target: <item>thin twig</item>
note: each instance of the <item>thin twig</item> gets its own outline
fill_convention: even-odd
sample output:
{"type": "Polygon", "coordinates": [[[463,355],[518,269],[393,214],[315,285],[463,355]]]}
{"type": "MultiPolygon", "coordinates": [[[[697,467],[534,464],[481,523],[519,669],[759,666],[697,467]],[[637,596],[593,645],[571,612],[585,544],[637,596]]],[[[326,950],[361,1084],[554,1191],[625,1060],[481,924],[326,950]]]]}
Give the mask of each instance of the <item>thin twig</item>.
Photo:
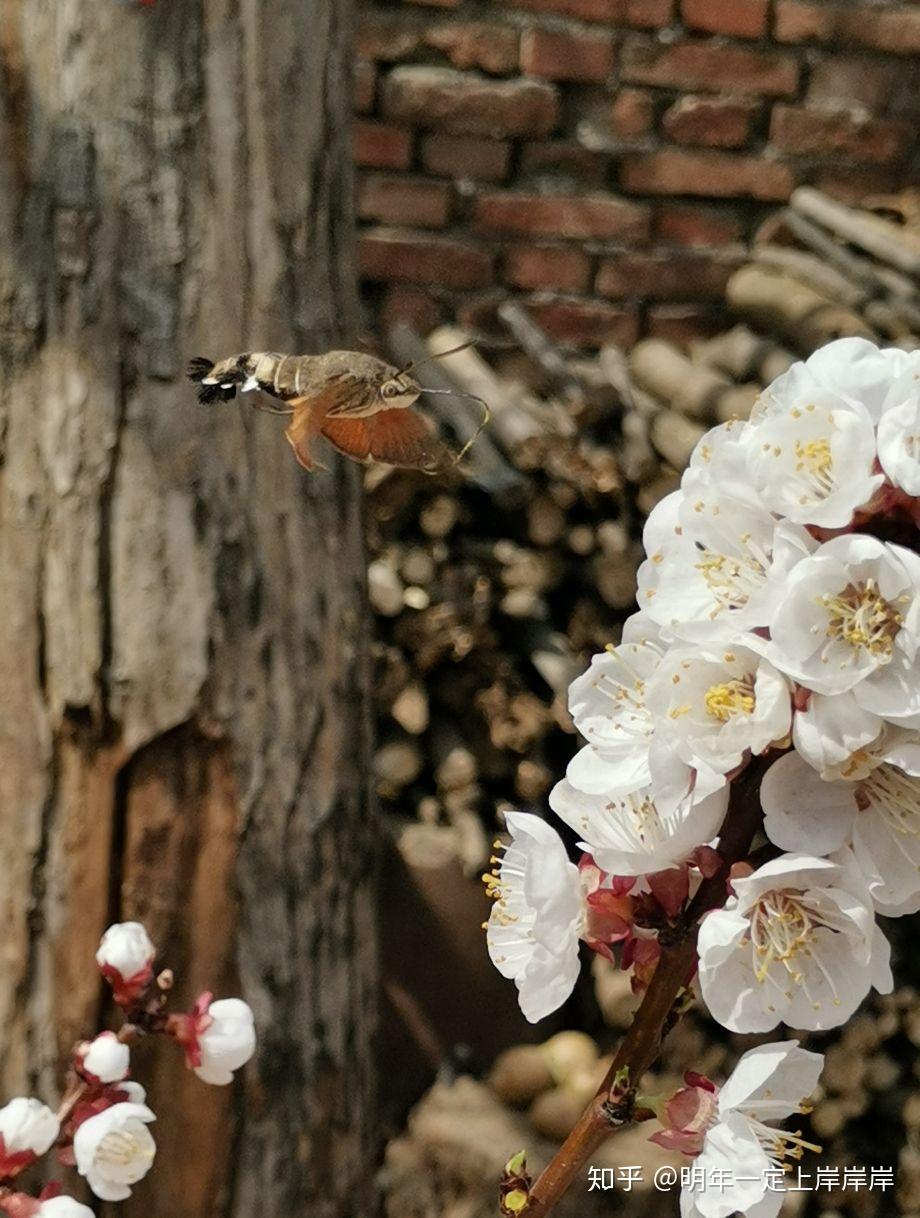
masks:
{"type": "Polygon", "coordinates": [[[694,971],[699,920],[703,914],[723,904],[731,866],[745,857],[762,822],[759,791],[763,765],[754,765],[733,785],[730,806],[720,835],[718,851],[723,863],[717,873],[702,883],[685,915],[682,934],[664,948],[642,1002],[598,1091],[564,1143],[531,1188],[523,1218],[545,1218],[572,1185],[592,1155],[613,1131],[635,1121],[634,1097],[642,1077],[655,1062],[678,997],[694,971]]]}

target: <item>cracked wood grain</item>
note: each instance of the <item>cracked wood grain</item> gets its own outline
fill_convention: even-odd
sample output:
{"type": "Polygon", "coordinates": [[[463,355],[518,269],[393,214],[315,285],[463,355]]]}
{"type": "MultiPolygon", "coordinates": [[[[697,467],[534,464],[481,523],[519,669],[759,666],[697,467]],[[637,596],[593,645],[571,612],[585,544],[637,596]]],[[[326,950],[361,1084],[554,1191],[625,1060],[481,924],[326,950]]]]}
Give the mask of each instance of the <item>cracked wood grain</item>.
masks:
{"type": "Polygon", "coordinates": [[[339,464],[312,479],[301,475],[272,420],[240,409],[202,412],[180,377],[189,355],[249,348],[318,350],[354,331],[349,120],[351,4],[338,0],[210,0],[145,8],[77,0],[0,0],[0,682],[0,852],[5,864],[0,910],[7,931],[0,959],[0,1089],[38,1088],[50,1097],[59,1083],[59,1054],[106,1009],[89,959],[109,919],[142,916],[180,974],[183,998],[210,981],[229,993],[241,986],[261,1025],[263,1049],[243,1091],[206,1089],[166,1052],[148,1058],[162,1163],[124,1212],[161,1218],[303,1215],[334,1218],[369,1210],[375,1138],[371,1054],[376,988],[373,827],[368,787],[367,630],[358,479],[339,464]]]}

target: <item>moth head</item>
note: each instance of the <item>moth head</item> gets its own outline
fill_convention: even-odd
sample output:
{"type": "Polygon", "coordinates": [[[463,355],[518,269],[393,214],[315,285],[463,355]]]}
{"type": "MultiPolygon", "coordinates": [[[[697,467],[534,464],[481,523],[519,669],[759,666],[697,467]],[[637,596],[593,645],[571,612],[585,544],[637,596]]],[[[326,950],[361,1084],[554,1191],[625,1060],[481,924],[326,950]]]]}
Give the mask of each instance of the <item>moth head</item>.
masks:
{"type": "Polygon", "coordinates": [[[380,394],[386,408],[390,409],[405,408],[411,406],[417,399],[422,392],[422,388],[415,378],[407,372],[399,372],[387,377],[380,386],[380,394]]]}

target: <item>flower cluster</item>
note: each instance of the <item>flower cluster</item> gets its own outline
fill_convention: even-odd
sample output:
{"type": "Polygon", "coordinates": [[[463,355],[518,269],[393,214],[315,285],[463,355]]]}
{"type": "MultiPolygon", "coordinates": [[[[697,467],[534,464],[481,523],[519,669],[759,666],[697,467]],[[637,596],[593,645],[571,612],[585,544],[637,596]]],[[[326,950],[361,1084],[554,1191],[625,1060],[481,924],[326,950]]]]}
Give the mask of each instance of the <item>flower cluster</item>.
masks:
{"type": "MultiPolygon", "coordinates": [[[[657,505],[646,523],[637,612],[625,625],[619,645],[609,647],[570,688],[570,711],[585,742],[550,796],[550,807],[577,835],[584,857],[574,866],[555,830],[533,814],[509,815],[510,844],[488,879],[495,903],[486,935],[492,959],[517,984],[526,1017],[539,1019],[565,1000],[578,977],[580,941],[611,955],[614,943],[640,989],[654,972],[665,930],[680,934],[698,914],[692,897],[709,876],[732,873],[723,898],[702,920],[698,941],[698,980],[703,999],[716,1019],[735,1032],[765,1032],[784,1022],[799,1029],[822,1030],[846,1021],[871,988],[890,990],[889,947],[874,918],[920,910],[920,556],[920,355],[852,338],[833,342],[777,379],[761,396],[748,421],[720,424],[700,440],[678,489],[657,505]],[[746,858],[724,858],[718,853],[736,810],[735,792],[759,790],[759,834],[746,858]]],[[[710,1148],[738,1142],[740,1126],[721,1117],[704,1138],[710,1148]]],[[[701,1109],[716,1104],[698,1093],[701,1109]]]]}
{"type": "Polygon", "coordinates": [[[141,1035],[163,1033],[183,1046],[188,1064],[203,1081],[219,1085],[232,1082],[233,1073],[248,1061],[255,1049],[254,1019],[248,1005],[235,998],[212,1003],[210,993],[201,997],[190,1014],[167,1013],[166,1007],[173,977],[168,970],[154,976],[155,949],[141,923],[130,922],[113,925],[104,934],[95,959],[100,973],[109,984],[126,1021],[118,1033],[106,1030],[74,1047],[68,1090],[55,1112],[36,1098],[16,1097],[0,1109],[0,1211],[12,1218],[92,1218],[92,1209],[61,1192],[59,1184],[51,1184],[36,1196],[18,1190],[18,1177],[54,1148],[61,1163],[76,1168],[96,1197],[108,1201],[124,1201],[152,1166],[157,1146],[148,1126],[156,1119],[141,1084],[131,1079],[131,1043],[141,1035]]]}
{"type": "Polygon", "coordinates": [[[664,1129],[649,1140],[695,1159],[704,1180],[726,1168],[731,1182],[721,1189],[702,1188],[684,1193],[681,1200],[681,1218],[727,1218],[738,1211],[757,1218],[775,1218],[783,1205],[784,1189],[768,1187],[776,1174],[780,1182],[789,1159],[799,1159],[806,1150],[818,1150],[797,1131],[787,1131],[772,1124],[796,1113],[809,1112],[804,1102],[816,1088],[823,1065],[823,1055],[801,1049],[796,1041],[763,1044],[743,1054],[726,1083],[719,1087],[707,1078],[688,1071],[684,1086],[667,1101],[660,1114],[664,1129]]]}

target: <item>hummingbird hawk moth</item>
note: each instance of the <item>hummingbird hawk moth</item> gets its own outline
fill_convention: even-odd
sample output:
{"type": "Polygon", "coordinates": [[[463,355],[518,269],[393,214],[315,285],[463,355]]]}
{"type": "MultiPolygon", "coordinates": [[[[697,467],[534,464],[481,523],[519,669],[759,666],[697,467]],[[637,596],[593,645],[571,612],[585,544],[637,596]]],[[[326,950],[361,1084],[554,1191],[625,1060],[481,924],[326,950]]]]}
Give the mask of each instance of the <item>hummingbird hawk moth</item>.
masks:
{"type": "MultiPolygon", "coordinates": [[[[350,351],[333,351],[320,355],[288,355],[271,352],[244,352],[216,362],[198,356],[188,365],[187,377],[200,385],[197,396],[202,404],[232,400],[238,392],[260,390],[285,404],[281,409],[256,404],[259,409],[292,418],[285,434],[302,468],[311,471],[317,467],[312,448],[320,436],[346,457],[365,464],[374,461],[433,474],[460,460],[475,439],[475,435],[456,456],[438,436],[432,422],[412,408],[423,392],[451,394],[449,390],[425,390],[411,373],[425,360],[399,369],[370,354],[350,351]]],[[[479,430],[488,422],[488,406],[478,398],[485,411],[479,430]]],[[[428,358],[456,353],[470,344],[428,358]]],[[[475,397],[459,393],[454,396],[475,397]]]]}

